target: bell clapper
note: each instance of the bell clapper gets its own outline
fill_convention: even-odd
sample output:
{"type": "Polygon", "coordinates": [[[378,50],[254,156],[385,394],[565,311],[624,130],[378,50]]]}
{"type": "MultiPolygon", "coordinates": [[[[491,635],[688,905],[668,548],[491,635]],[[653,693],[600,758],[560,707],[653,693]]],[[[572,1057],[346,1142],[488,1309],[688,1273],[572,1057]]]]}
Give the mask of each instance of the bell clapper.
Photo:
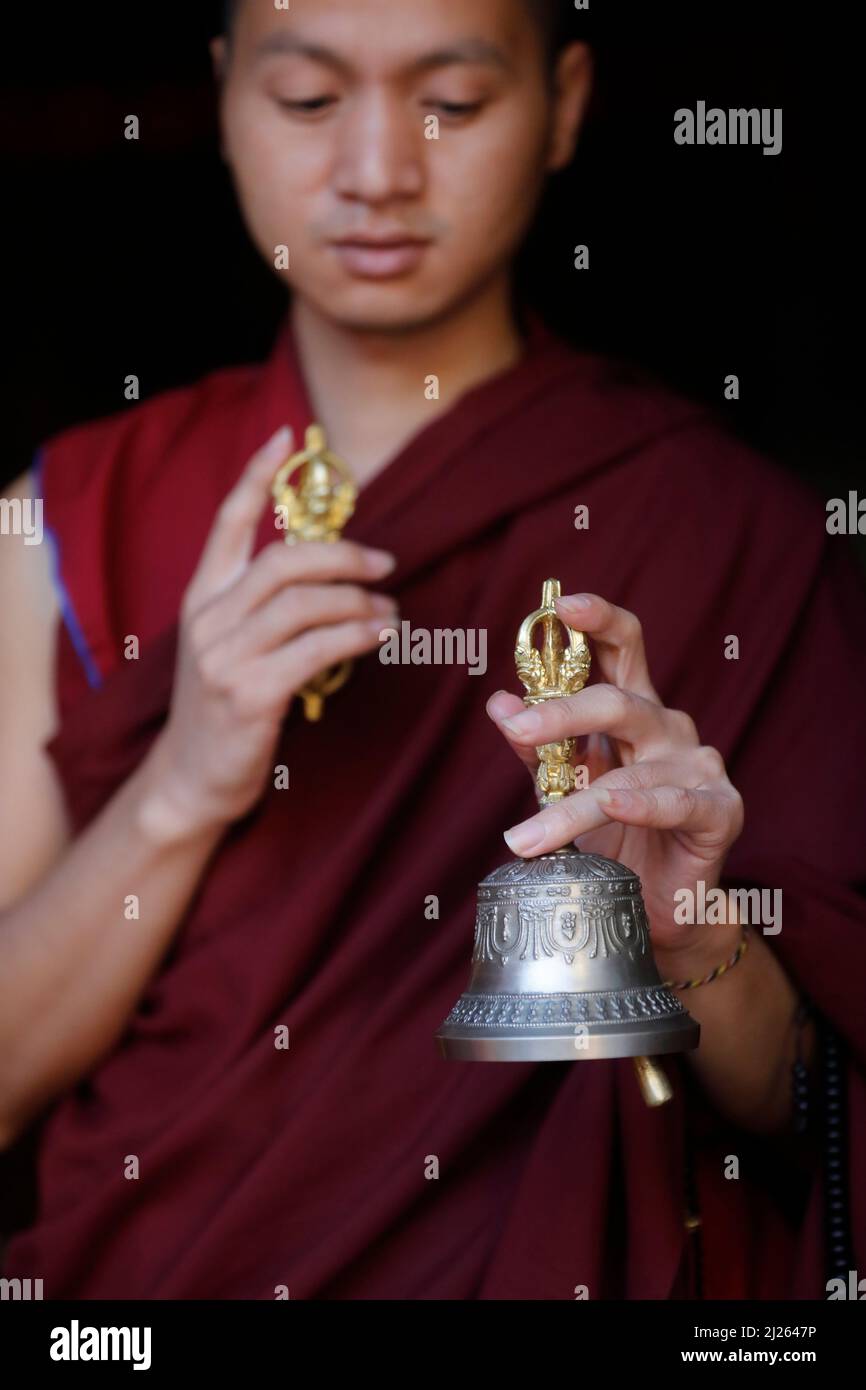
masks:
{"type": "Polygon", "coordinates": [[[647,1106],[654,1108],[666,1103],[672,1098],[673,1090],[668,1077],[660,1065],[651,1058],[644,1056],[634,1056],[633,1061],[636,1074],[643,1098],[647,1106]]]}

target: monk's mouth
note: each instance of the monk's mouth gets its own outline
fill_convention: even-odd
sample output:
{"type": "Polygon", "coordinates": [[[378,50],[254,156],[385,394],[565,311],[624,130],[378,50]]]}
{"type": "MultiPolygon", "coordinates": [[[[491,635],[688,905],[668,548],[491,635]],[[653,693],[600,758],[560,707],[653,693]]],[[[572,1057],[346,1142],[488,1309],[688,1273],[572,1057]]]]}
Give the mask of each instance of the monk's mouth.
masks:
{"type": "Polygon", "coordinates": [[[332,244],[332,249],[346,270],[355,277],[366,279],[386,279],[405,274],[415,269],[421,262],[429,246],[429,241],[407,240],[398,242],[381,243],[358,241],[345,241],[332,244]]]}

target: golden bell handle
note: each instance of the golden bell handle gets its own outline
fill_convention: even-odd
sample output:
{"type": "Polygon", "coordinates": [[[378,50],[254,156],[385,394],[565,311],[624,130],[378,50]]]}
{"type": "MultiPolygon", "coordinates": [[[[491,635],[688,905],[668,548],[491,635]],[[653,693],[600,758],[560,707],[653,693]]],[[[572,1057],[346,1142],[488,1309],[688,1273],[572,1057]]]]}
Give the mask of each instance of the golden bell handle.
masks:
{"type": "MultiPolygon", "coordinates": [[[[544,580],[541,605],[524,619],[518,632],[515,649],[515,663],[518,676],[526,691],[524,703],[531,705],[573,694],[583,688],[589,676],[590,652],[583,633],[565,624],[556,611],[555,602],[561,595],[560,581],[556,579],[544,580]],[[534,632],[538,627],[543,631],[543,643],[540,651],[534,644],[534,632]]],[[[548,806],[560,800],[575,789],[575,770],[571,763],[577,739],[565,738],[536,748],[539,763],[536,775],[536,791],[541,806],[548,806]]]]}
{"type": "Polygon", "coordinates": [[[669,1102],[674,1094],[670,1081],[661,1066],[651,1058],[644,1056],[634,1056],[632,1060],[643,1098],[648,1107],[654,1108],[669,1102]]]}

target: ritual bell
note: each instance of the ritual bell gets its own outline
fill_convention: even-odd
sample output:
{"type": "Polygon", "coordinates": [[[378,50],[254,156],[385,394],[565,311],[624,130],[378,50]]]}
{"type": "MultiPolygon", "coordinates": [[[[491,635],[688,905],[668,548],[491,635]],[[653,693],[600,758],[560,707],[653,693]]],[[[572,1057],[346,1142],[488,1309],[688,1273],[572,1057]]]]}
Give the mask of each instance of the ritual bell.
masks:
{"type": "MultiPolygon", "coordinates": [[[[435,1035],[445,1059],[511,1062],[570,1061],[633,1057],[643,1096],[649,1105],[662,1104],[672,1093],[666,1075],[650,1058],[697,1047],[700,1030],[675,993],[662,982],[652,955],[647,916],[638,876],[620,862],[570,846],[532,858],[516,858],[497,868],[479,883],[471,975],[467,987],[435,1035]]],[[[540,608],[523,620],[514,656],[529,705],[581,690],[588,677],[590,658],[584,635],[563,625],[553,605],[560,594],[559,580],[546,580],[540,608]],[[542,648],[535,646],[534,633],[543,630],[542,648]]],[[[538,748],[537,793],[541,805],[551,804],[574,789],[574,738],[538,748]]]]}

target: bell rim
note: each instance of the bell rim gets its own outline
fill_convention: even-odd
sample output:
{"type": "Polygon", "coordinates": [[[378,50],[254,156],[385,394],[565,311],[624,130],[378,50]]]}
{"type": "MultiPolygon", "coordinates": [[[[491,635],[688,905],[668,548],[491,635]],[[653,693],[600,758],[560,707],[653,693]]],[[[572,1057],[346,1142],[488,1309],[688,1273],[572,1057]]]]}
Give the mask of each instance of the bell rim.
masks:
{"type": "Polygon", "coordinates": [[[587,1026],[586,1034],[576,1035],[573,1028],[534,1034],[518,1033],[506,1027],[487,1026],[470,1035],[461,1026],[450,1030],[444,1025],[435,1035],[440,1054],[444,1060],[536,1062],[613,1060],[625,1057],[667,1055],[694,1050],[699,1046],[701,1026],[693,1017],[684,1011],[682,1015],[658,1021],[648,1021],[636,1028],[633,1022],[587,1026]]]}

